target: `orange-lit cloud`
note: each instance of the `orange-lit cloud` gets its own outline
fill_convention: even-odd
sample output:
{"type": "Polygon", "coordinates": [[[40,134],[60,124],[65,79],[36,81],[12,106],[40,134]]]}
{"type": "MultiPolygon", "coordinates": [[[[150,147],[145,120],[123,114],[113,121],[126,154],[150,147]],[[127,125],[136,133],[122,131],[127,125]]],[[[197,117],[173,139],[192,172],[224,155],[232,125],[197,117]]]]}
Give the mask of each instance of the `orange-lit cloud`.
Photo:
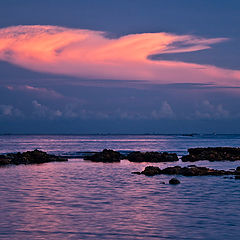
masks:
{"type": "Polygon", "coordinates": [[[6,61],[31,70],[42,72],[87,78],[98,79],[139,80],[143,80],[161,84],[180,83],[193,83],[212,84],[220,86],[240,86],[240,71],[218,68],[214,66],[162,60],[158,61],[149,59],[149,55],[170,53],[189,52],[197,51],[210,48],[210,45],[227,40],[224,38],[215,38],[209,39],[188,35],[177,35],[165,33],[154,33],[132,34],[116,38],[109,38],[105,32],[77,29],[72,29],[54,26],[36,26],[19,26],[0,29],[0,60],[6,61]]]}

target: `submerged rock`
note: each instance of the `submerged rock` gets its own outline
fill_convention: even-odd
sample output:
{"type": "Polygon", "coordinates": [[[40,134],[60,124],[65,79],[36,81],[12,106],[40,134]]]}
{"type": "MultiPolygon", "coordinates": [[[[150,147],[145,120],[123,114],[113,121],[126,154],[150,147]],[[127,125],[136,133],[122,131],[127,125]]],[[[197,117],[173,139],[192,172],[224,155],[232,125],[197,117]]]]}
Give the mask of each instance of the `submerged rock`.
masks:
{"type": "Polygon", "coordinates": [[[31,151],[29,151],[21,153],[20,152],[16,153],[12,153],[5,155],[0,155],[0,165],[15,164],[15,165],[22,164],[29,164],[38,163],[36,164],[43,163],[57,161],[68,161],[68,159],[61,157],[53,155],[47,154],[46,152],[40,151],[36,149],[37,150],[31,151]]]}
{"type": "Polygon", "coordinates": [[[183,156],[182,159],[183,162],[187,162],[188,161],[193,162],[201,160],[218,161],[225,161],[223,160],[235,161],[240,160],[240,148],[224,147],[211,147],[207,148],[192,148],[188,149],[189,155],[183,156]]]}
{"type": "Polygon", "coordinates": [[[172,175],[194,176],[202,176],[211,175],[215,176],[228,175],[236,175],[240,174],[240,173],[236,171],[232,171],[218,170],[212,169],[205,167],[199,167],[195,166],[191,167],[183,167],[179,166],[169,167],[166,168],[161,170],[159,167],[149,166],[148,166],[140,173],[137,174],[142,174],[148,176],[152,176],[161,174],[172,175]]]}
{"type": "Polygon", "coordinates": [[[122,156],[119,152],[112,150],[104,149],[102,152],[96,153],[92,155],[86,156],[85,155],[84,160],[88,160],[96,162],[120,162],[121,158],[122,160],[122,156]]]}
{"type": "Polygon", "coordinates": [[[134,152],[129,153],[126,158],[127,159],[132,162],[170,162],[177,161],[179,160],[176,153],[169,153],[165,152],[161,153],[157,152],[143,152],[138,151],[134,152]]]}
{"type": "Polygon", "coordinates": [[[224,177],[224,179],[233,179],[235,178],[231,176],[229,177],[224,177]]]}
{"type": "Polygon", "coordinates": [[[173,178],[169,180],[169,184],[180,184],[180,182],[177,178],[173,178]]]}

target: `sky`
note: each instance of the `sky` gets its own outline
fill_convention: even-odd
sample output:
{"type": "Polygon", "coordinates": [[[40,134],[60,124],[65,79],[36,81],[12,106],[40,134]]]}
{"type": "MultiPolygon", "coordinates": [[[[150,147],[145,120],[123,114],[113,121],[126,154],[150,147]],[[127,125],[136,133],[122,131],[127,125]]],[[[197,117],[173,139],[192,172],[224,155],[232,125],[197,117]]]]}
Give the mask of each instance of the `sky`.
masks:
{"type": "Polygon", "coordinates": [[[1,0],[0,8],[0,133],[80,134],[111,133],[161,133],[165,134],[184,133],[240,133],[240,33],[239,29],[240,15],[240,2],[236,0],[214,0],[208,1],[180,0],[89,0],[85,1],[69,0],[48,1],[28,0],[1,0]]]}

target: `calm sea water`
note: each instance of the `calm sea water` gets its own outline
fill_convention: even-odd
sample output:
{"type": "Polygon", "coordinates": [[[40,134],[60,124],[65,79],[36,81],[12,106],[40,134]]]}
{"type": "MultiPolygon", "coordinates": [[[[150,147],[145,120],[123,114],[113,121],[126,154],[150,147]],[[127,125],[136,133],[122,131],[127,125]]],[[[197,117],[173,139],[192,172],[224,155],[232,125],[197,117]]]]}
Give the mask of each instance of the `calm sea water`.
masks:
{"type": "MultiPolygon", "coordinates": [[[[67,162],[48,163],[39,165],[25,165],[0,167],[0,239],[115,239],[240,239],[240,180],[213,176],[191,177],[176,176],[180,179],[181,184],[176,186],[169,185],[168,180],[172,177],[163,175],[151,177],[132,175],[131,171],[141,171],[149,163],[131,163],[125,160],[120,163],[96,163],[85,161],[77,157],[71,159],[67,162]],[[162,184],[163,180],[167,184],[162,184]]],[[[0,136],[0,152],[2,153],[32,150],[36,148],[59,155],[79,156],[84,152],[93,152],[108,148],[127,152],[135,150],[148,151],[168,151],[175,152],[181,155],[186,153],[187,148],[191,147],[224,146],[240,146],[240,135],[207,135],[190,137],[186,136],[133,135],[64,136],[10,136],[0,136]]],[[[240,162],[213,162],[201,161],[196,164],[221,169],[228,169],[240,166],[240,162]]],[[[179,163],[158,163],[154,166],[164,167],[185,164],[180,161],[179,163]]]]}

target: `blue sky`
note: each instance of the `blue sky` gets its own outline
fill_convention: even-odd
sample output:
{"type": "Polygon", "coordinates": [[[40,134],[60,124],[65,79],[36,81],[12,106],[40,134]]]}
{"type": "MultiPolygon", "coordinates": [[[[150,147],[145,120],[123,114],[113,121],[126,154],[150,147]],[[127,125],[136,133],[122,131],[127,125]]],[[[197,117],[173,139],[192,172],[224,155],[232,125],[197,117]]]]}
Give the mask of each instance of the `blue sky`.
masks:
{"type": "MultiPolygon", "coordinates": [[[[54,71],[50,73],[37,66],[33,67],[23,66],[14,59],[1,59],[0,68],[0,133],[168,133],[203,132],[232,133],[240,133],[240,115],[239,110],[240,100],[237,80],[228,85],[226,76],[223,85],[210,84],[197,72],[187,76],[183,69],[177,79],[167,73],[168,81],[154,82],[147,79],[140,81],[138,77],[123,80],[122,70],[119,75],[112,77],[107,77],[100,71],[90,78],[85,74],[76,74],[54,71]]],[[[197,47],[199,47],[199,38],[210,39],[228,38],[227,40],[212,44],[201,50],[178,53],[156,54],[151,58],[155,61],[163,60],[197,64],[201,66],[215,66],[228,75],[233,70],[240,71],[240,34],[239,30],[240,14],[240,1],[218,1],[170,0],[166,1],[156,0],[109,1],[105,0],[99,1],[22,1],[4,0],[0,2],[1,29],[7,29],[11,26],[28,25],[46,25],[64,27],[66,29],[87,29],[93,31],[102,31],[106,33],[108,38],[116,39],[131,34],[156,33],[168,33],[178,37],[183,35],[188,36],[196,36],[196,39],[191,40],[191,44],[198,42],[197,47]]],[[[14,58],[13,50],[8,47],[3,54],[8,53],[8,57],[14,58]]],[[[88,74],[94,72],[98,66],[88,65],[88,74]]],[[[134,76],[141,72],[141,67],[134,69],[130,66],[134,76]]],[[[221,77],[220,73],[213,78],[218,82],[221,77]]],[[[112,71],[110,68],[106,68],[105,73],[112,71]]]]}

